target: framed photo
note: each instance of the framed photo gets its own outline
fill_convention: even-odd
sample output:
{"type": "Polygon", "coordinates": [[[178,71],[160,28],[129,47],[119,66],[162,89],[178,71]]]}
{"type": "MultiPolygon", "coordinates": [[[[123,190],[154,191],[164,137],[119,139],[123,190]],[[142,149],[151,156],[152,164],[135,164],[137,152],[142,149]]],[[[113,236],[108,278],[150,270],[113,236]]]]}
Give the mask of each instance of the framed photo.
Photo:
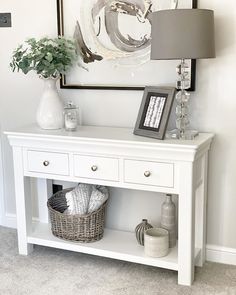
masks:
{"type": "Polygon", "coordinates": [[[134,134],[143,136],[156,138],[159,139],[163,139],[165,135],[166,129],[176,90],[174,87],[169,88],[155,87],[146,87],[144,91],[143,97],[139,111],[137,120],[135,125],[134,134]]]}
{"type": "MultiPolygon", "coordinates": [[[[158,10],[164,9],[193,8],[197,8],[197,0],[72,0],[68,1],[64,0],[57,0],[58,34],[70,38],[74,38],[79,58],[76,64],[68,74],[62,76],[61,83],[61,88],[104,89],[143,90],[145,86],[160,85],[175,86],[176,74],[175,70],[178,60],[162,61],[150,60],[151,28],[151,13],[158,10]]],[[[187,60],[191,69],[191,84],[189,90],[194,90],[195,86],[195,76],[196,64],[195,60],[187,60]]]]}

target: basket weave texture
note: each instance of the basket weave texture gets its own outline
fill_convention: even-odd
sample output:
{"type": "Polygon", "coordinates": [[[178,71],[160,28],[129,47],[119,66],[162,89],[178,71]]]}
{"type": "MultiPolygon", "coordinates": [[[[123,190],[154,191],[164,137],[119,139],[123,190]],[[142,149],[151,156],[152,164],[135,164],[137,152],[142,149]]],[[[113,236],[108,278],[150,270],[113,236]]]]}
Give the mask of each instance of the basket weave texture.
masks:
{"type": "Polygon", "coordinates": [[[51,223],[51,229],[54,236],[67,240],[89,243],[90,242],[94,242],[99,240],[103,237],[105,220],[105,210],[107,201],[97,210],[91,213],[84,215],[78,215],[62,214],[67,208],[67,204],[65,194],[71,190],[71,188],[60,191],[56,193],[51,197],[49,199],[47,204],[49,211],[51,223]]]}

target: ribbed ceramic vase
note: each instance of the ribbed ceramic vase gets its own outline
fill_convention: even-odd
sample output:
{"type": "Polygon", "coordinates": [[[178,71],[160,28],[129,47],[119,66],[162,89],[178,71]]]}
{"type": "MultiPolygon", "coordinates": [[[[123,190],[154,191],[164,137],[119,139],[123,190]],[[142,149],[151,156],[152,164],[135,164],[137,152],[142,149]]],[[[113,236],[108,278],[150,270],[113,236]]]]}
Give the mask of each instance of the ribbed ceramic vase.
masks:
{"type": "Polygon", "coordinates": [[[36,119],[39,126],[43,129],[59,129],[63,128],[64,124],[64,117],[63,115],[64,109],[62,101],[58,93],[56,86],[56,82],[59,78],[43,78],[43,80],[45,84],[43,93],[41,97],[37,111],[36,119]]]}
{"type": "Polygon", "coordinates": [[[152,225],[148,223],[147,219],[142,219],[142,222],[136,226],[135,230],[136,238],[139,244],[143,246],[144,244],[144,234],[147,229],[153,228],[153,226],[152,225]]]}
{"type": "Polygon", "coordinates": [[[169,247],[171,248],[175,247],[176,243],[176,218],[176,207],[173,201],[172,200],[172,195],[168,194],[167,193],[165,202],[162,204],[161,213],[161,228],[168,230],[169,234],[169,247]]]}

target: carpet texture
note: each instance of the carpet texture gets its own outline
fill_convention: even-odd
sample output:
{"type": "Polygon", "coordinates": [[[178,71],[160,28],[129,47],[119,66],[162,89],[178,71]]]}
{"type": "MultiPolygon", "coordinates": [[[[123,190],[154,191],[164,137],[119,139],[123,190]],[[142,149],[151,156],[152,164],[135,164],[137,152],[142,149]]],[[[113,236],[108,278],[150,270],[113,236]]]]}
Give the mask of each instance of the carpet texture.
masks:
{"type": "Polygon", "coordinates": [[[74,294],[83,295],[160,295],[165,294],[170,295],[174,295],[178,294],[185,295],[189,294],[194,295],[236,295],[236,267],[212,263],[206,263],[203,268],[197,268],[195,281],[192,287],[177,286],[177,273],[172,271],[104,258],[44,247],[36,246],[33,253],[27,257],[18,255],[17,248],[16,230],[0,227],[0,295],[70,295],[74,294]]]}

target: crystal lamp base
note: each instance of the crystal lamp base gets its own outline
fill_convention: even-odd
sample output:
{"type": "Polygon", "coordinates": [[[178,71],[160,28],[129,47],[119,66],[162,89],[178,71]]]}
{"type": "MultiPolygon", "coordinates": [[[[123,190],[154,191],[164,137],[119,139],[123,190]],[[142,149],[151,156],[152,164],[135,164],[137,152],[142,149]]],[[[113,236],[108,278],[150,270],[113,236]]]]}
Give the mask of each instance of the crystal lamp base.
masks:
{"type": "Polygon", "coordinates": [[[189,78],[190,68],[183,58],[179,64],[176,69],[178,76],[176,84],[176,88],[179,90],[176,95],[176,112],[175,110],[176,118],[176,129],[171,131],[167,132],[166,137],[167,138],[187,140],[193,140],[197,134],[198,136],[198,131],[190,129],[189,108],[189,102],[190,94],[187,90],[190,85],[190,76],[189,78]]]}
{"type": "Polygon", "coordinates": [[[181,134],[180,130],[178,129],[172,129],[174,130],[167,131],[165,137],[167,139],[179,139],[188,140],[192,140],[200,133],[196,130],[186,130],[185,129],[184,134],[181,134]]]}

